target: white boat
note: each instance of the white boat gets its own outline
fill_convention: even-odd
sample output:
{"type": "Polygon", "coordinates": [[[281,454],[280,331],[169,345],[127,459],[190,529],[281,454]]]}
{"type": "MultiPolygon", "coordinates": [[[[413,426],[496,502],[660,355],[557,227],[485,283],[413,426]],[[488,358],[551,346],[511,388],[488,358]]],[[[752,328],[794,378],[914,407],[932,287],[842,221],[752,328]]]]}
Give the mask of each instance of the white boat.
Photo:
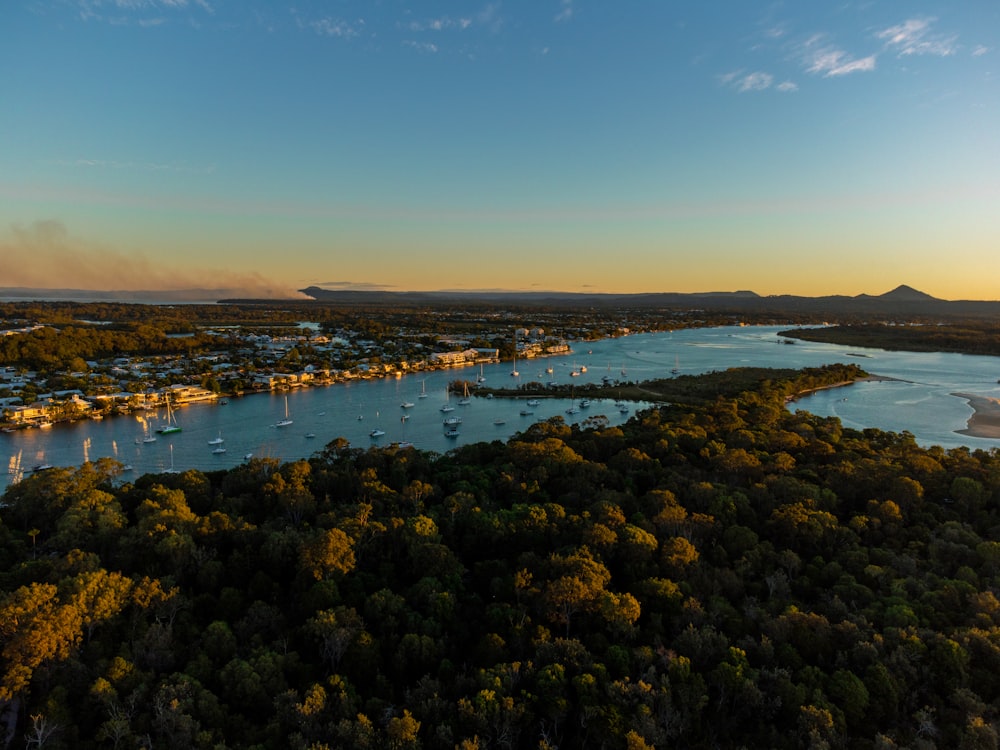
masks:
{"type": "Polygon", "coordinates": [[[477,378],[477,383],[481,383],[485,382],[486,379],[483,372],[483,363],[480,363],[480,372],[477,378]]]}
{"type": "Polygon", "coordinates": [[[371,438],[375,439],[385,435],[385,431],[380,429],[376,428],[369,433],[371,438]]]}
{"type": "Polygon", "coordinates": [[[536,399],[532,398],[534,399],[530,399],[526,402],[528,406],[532,407],[539,406],[541,402],[540,401],[539,399],[536,399]]]}
{"type": "Polygon", "coordinates": [[[293,420],[289,416],[288,404],[286,395],[284,402],[285,410],[285,414],[284,418],[279,420],[275,425],[277,427],[284,427],[289,426],[293,424],[293,420]]]}
{"type": "Polygon", "coordinates": [[[304,437],[307,439],[311,439],[315,438],[315,433],[309,432],[311,433],[306,433],[304,437]]]}
{"type": "Polygon", "coordinates": [[[578,405],[582,408],[587,408],[591,405],[591,401],[588,399],[582,399],[578,405]]]}
{"type": "Polygon", "coordinates": [[[212,452],[214,454],[223,454],[227,452],[226,448],[220,445],[219,445],[213,449],[212,452]]]}
{"type": "Polygon", "coordinates": [[[446,386],[446,402],[440,407],[440,411],[444,413],[454,411],[454,407],[450,403],[450,388],[446,386]]]}
{"type": "Polygon", "coordinates": [[[513,377],[519,377],[519,373],[517,369],[516,357],[517,347],[517,337],[515,331],[514,342],[513,361],[512,370],[510,374],[513,377]]]}
{"type": "Polygon", "coordinates": [[[534,411],[530,409],[521,409],[519,413],[520,413],[521,416],[529,416],[534,414],[534,411]]]}
{"type": "Polygon", "coordinates": [[[421,391],[419,395],[418,393],[418,398],[421,399],[427,398],[428,396],[425,389],[425,380],[421,380],[421,391]]]}
{"type": "Polygon", "coordinates": [[[221,445],[224,443],[224,439],[221,436],[221,430],[217,437],[213,439],[208,441],[208,445],[221,445]]]}
{"type": "Polygon", "coordinates": [[[466,406],[471,404],[471,399],[469,395],[468,387],[468,383],[463,383],[463,397],[457,402],[461,406],[466,406]]]}
{"type": "Polygon", "coordinates": [[[454,426],[462,423],[462,417],[449,417],[442,421],[445,426],[454,426]]]}
{"type": "Polygon", "coordinates": [[[167,415],[167,424],[156,431],[161,434],[168,434],[180,432],[183,429],[177,424],[176,419],[173,414],[172,408],[169,399],[166,403],[167,415]]]}
{"type": "Polygon", "coordinates": [[[671,369],[671,373],[673,374],[677,374],[680,372],[679,363],[679,356],[675,356],[675,366],[671,369]]]}
{"type": "Polygon", "coordinates": [[[581,410],[575,406],[571,406],[570,408],[566,409],[566,413],[571,415],[578,414],[581,410]]]}
{"type": "Polygon", "coordinates": [[[149,426],[147,421],[143,420],[144,433],[142,437],[135,440],[136,444],[147,444],[151,443],[156,442],[157,438],[149,432],[149,426]]]}
{"type": "Polygon", "coordinates": [[[160,473],[173,474],[178,474],[182,472],[174,468],[173,450],[173,446],[171,443],[170,448],[170,464],[169,468],[165,469],[160,473]]]}
{"type": "Polygon", "coordinates": [[[414,402],[413,402],[406,401],[401,403],[401,408],[406,409],[412,408],[415,406],[414,402]]]}
{"type": "Polygon", "coordinates": [[[493,424],[498,426],[506,424],[506,420],[505,420],[501,418],[497,418],[493,420],[493,424]]]}
{"type": "Polygon", "coordinates": [[[450,438],[456,438],[460,435],[460,431],[454,427],[449,429],[444,432],[445,437],[450,438]]]}

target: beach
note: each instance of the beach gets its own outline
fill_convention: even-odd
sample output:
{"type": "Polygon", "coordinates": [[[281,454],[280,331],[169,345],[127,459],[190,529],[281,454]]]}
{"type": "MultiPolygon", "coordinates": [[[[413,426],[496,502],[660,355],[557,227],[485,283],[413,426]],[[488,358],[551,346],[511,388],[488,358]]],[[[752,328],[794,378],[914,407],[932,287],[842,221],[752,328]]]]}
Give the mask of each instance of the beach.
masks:
{"type": "Polygon", "coordinates": [[[973,414],[968,420],[966,429],[956,431],[957,433],[973,437],[996,439],[1000,439],[1000,399],[993,398],[964,393],[952,393],[951,395],[967,400],[973,410],[973,414]]]}

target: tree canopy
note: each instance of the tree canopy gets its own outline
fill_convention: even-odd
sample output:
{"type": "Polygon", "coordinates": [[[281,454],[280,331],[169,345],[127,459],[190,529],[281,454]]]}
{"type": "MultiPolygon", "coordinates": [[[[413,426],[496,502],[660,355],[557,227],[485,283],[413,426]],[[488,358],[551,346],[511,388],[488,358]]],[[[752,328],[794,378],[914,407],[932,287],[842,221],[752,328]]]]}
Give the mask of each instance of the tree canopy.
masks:
{"type": "Polygon", "coordinates": [[[533,426],[506,442],[469,444],[443,455],[398,448],[353,449],[337,440],[306,462],[255,459],[230,471],[145,476],[125,484],[112,461],[35,474],[8,488],[0,505],[0,716],[14,747],[483,748],[997,747],[1000,698],[1000,455],[995,451],[919,447],[908,434],[846,428],[836,420],[784,409],[787,395],[844,379],[832,368],[728,378],[749,388],[692,389],[692,398],[640,412],[622,427],[566,425],[559,417],[533,426]]]}

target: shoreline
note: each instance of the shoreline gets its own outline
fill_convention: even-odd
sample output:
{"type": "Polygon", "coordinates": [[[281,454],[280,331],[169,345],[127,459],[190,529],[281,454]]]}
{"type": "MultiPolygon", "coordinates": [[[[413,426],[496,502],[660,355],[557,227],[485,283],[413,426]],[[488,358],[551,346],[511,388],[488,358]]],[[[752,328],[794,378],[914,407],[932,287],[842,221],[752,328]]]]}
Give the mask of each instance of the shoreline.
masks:
{"type": "Polygon", "coordinates": [[[853,380],[841,381],[837,383],[809,388],[788,396],[784,399],[786,404],[796,401],[800,398],[814,394],[820,391],[848,386],[858,383],[871,382],[880,382],[899,381],[899,379],[887,376],[873,375],[867,375],[863,377],[853,380]]]}
{"type": "Polygon", "coordinates": [[[1000,399],[959,392],[949,394],[965,400],[973,410],[973,414],[969,418],[965,429],[955,430],[956,433],[972,437],[995,439],[1000,439],[1000,399]]]}

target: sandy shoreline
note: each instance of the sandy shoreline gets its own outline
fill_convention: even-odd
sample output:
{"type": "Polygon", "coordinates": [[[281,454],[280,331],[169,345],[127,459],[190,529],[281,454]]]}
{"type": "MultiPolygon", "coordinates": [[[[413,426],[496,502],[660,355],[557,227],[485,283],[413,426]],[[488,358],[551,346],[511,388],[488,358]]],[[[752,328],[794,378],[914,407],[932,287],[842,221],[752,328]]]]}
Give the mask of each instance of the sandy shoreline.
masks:
{"type": "Polygon", "coordinates": [[[993,398],[964,393],[952,393],[951,395],[967,400],[974,413],[968,420],[966,429],[954,431],[960,434],[975,437],[995,439],[1000,439],[1000,400],[993,398]]]}
{"type": "Polygon", "coordinates": [[[835,383],[802,390],[785,398],[786,404],[797,400],[803,397],[808,396],[820,391],[829,389],[845,387],[855,383],[870,382],[879,382],[896,381],[899,379],[891,377],[876,375],[870,375],[852,380],[842,381],[835,383]]]}

